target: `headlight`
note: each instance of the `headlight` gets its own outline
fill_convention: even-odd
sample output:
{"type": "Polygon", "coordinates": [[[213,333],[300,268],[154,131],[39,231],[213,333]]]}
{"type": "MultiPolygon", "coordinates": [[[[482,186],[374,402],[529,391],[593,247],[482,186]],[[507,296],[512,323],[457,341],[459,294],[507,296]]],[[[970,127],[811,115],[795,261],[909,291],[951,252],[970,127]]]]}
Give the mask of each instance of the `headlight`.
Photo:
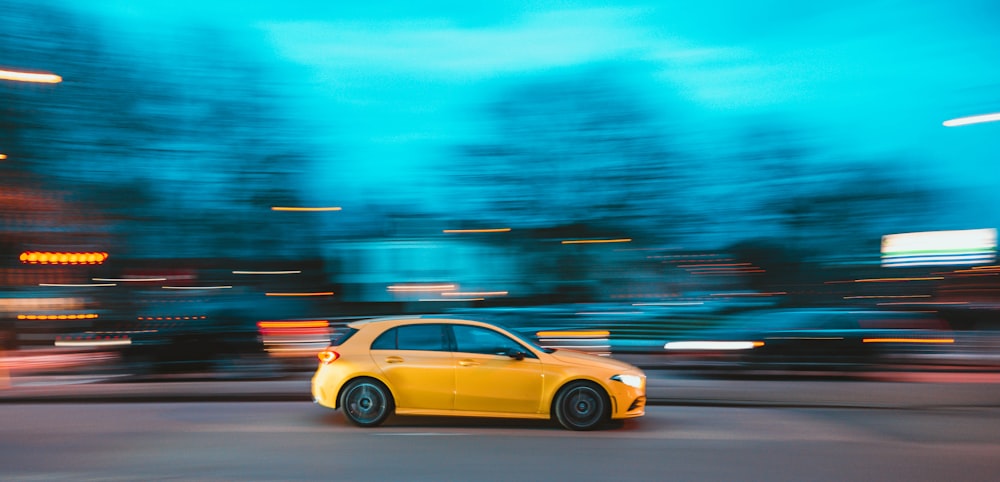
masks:
{"type": "Polygon", "coordinates": [[[610,379],[623,383],[628,386],[635,388],[641,388],[642,384],[642,377],[635,375],[614,375],[610,379]]]}

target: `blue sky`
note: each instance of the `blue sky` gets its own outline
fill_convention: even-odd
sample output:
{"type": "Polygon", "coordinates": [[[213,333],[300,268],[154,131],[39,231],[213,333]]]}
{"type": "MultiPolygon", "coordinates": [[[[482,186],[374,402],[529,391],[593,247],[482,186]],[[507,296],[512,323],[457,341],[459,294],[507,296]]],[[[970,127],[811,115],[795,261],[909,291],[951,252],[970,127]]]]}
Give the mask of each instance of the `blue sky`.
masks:
{"type": "MultiPolygon", "coordinates": [[[[952,117],[1000,111],[1000,29],[996,29],[1000,3],[971,0],[917,2],[900,0],[830,2],[709,0],[700,2],[534,1],[509,2],[407,1],[378,2],[186,0],[94,0],[82,7],[127,27],[148,33],[196,24],[215,26],[254,46],[261,59],[285,71],[290,83],[300,83],[302,104],[294,107],[319,128],[316,138],[328,143],[333,161],[314,186],[319,200],[331,192],[369,192],[372,186],[407,185],[434,177],[429,166],[453,145],[470,140],[484,127],[475,110],[505,86],[538,76],[603,63],[627,65],[640,75],[649,104],[663,103],[685,129],[696,130],[774,119],[815,132],[822,146],[838,152],[829,157],[899,155],[913,161],[892,169],[913,170],[966,187],[991,206],[1000,204],[1000,171],[994,158],[1000,150],[1000,123],[944,129],[940,122],[952,117]]],[[[1000,208],[986,208],[994,219],[1000,219],[1000,208]]]]}

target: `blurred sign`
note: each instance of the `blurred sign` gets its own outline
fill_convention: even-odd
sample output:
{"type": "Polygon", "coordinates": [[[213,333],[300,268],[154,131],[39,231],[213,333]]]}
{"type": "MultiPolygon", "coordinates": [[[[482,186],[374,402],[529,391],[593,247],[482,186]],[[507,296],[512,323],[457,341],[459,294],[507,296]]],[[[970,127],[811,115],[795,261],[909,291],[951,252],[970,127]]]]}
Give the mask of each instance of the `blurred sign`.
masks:
{"type": "Polygon", "coordinates": [[[993,228],[983,229],[923,232],[883,235],[881,251],[883,267],[908,267],[946,265],[969,265],[993,263],[996,259],[997,230],[993,228]]]}

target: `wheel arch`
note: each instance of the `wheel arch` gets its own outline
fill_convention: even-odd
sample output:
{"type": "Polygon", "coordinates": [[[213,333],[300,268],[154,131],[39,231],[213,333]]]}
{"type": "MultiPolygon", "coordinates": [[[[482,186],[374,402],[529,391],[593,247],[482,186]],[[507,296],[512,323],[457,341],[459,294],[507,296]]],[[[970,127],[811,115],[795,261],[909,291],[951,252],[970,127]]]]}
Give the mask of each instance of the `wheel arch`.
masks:
{"type": "Polygon", "coordinates": [[[376,381],[386,388],[393,399],[393,403],[398,399],[396,394],[388,382],[377,375],[366,373],[356,375],[344,380],[342,384],[338,387],[335,399],[335,404],[334,409],[341,409],[341,400],[344,390],[353,382],[360,379],[366,379],[376,381]]]}
{"type": "Polygon", "coordinates": [[[606,413],[605,418],[610,420],[612,416],[617,410],[617,401],[608,387],[597,378],[590,376],[578,376],[564,380],[552,393],[553,394],[548,404],[549,416],[554,418],[556,415],[556,405],[561,394],[570,386],[576,383],[586,383],[595,386],[604,399],[609,408],[606,413]]]}

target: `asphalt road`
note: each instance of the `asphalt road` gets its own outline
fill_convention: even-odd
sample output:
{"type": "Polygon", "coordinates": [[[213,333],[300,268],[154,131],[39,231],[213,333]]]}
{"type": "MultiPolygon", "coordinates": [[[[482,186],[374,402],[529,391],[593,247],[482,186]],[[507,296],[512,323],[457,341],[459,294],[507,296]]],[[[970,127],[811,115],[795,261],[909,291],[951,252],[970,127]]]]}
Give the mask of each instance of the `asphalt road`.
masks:
{"type": "Polygon", "coordinates": [[[222,480],[454,481],[627,480],[744,481],[863,480],[898,481],[995,481],[1000,469],[1000,409],[985,407],[915,409],[650,406],[647,416],[616,429],[585,433],[568,432],[546,423],[469,419],[395,418],[379,429],[361,429],[347,425],[340,414],[306,402],[192,402],[182,403],[0,404],[0,479],[20,481],[222,480]]]}

